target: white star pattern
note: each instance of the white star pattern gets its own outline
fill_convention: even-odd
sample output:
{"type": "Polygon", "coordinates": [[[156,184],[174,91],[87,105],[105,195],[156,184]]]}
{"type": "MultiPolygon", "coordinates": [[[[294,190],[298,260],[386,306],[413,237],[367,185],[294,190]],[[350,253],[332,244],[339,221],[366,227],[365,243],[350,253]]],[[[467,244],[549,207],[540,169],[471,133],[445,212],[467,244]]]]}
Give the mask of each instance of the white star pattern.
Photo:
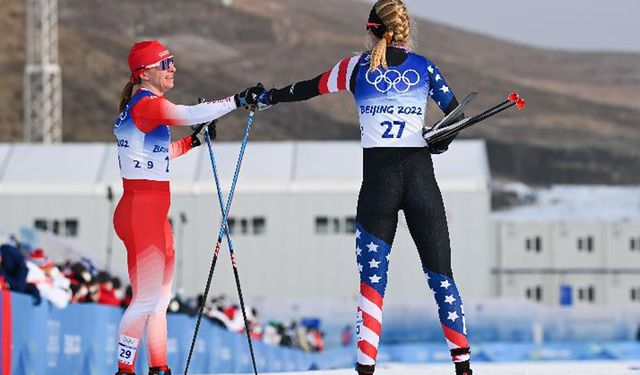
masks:
{"type": "Polygon", "coordinates": [[[356,232],[355,234],[357,239],[360,239],[361,232],[357,229],[356,228],[356,232]]]}
{"type": "Polygon", "coordinates": [[[428,66],[427,71],[428,69],[429,73],[433,74],[434,70],[432,66],[428,66]]]}
{"type": "Polygon", "coordinates": [[[357,263],[357,265],[359,272],[362,272],[363,268],[363,266],[359,263],[357,263]]]}
{"type": "Polygon", "coordinates": [[[439,89],[444,93],[450,92],[450,91],[448,87],[449,86],[444,85],[439,89]]]}
{"type": "Polygon", "coordinates": [[[430,281],[431,279],[428,272],[425,273],[425,274],[427,281],[430,281]]]}
{"type": "Polygon", "coordinates": [[[430,89],[429,94],[431,96],[435,95],[434,94],[434,93],[433,89],[430,89]]]}
{"type": "Polygon", "coordinates": [[[451,304],[451,305],[457,300],[452,296],[454,295],[448,295],[447,297],[446,295],[445,302],[451,304]]]}
{"type": "Polygon", "coordinates": [[[447,319],[452,321],[455,322],[459,317],[456,311],[452,311],[454,312],[448,312],[448,316],[447,319]]]}
{"type": "Polygon", "coordinates": [[[370,281],[373,283],[379,283],[380,279],[382,278],[374,274],[373,276],[369,277],[370,281]]]}
{"type": "Polygon", "coordinates": [[[378,246],[372,242],[365,246],[367,246],[369,252],[377,252],[378,246]]]}
{"type": "Polygon", "coordinates": [[[442,79],[440,75],[441,74],[436,74],[435,79],[436,83],[437,82],[442,79]]]}
{"type": "Polygon", "coordinates": [[[374,259],[372,259],[369,263],[369,267],[372,268],[379,268],[379,264],[382,262],[377,261],[374,259]]]}
{"type": "Polygon", "coordinates": [[[362,249],[358,246],[356,248],[356,252],[357,256],[361,256],[362,249]]]}
{"type": "Polygon", "coordinates": [[[385,255],[387,256],[385,257],[388,263],[390,260],[390,254],[387,254],[389,255],[385,255]]]}
{"type": "Polygon", "coordinates": [[[445,280],[441,282],[441,287],[445,289],[449,289],[447,288],[451,285],[448,280],[445,280]]]}

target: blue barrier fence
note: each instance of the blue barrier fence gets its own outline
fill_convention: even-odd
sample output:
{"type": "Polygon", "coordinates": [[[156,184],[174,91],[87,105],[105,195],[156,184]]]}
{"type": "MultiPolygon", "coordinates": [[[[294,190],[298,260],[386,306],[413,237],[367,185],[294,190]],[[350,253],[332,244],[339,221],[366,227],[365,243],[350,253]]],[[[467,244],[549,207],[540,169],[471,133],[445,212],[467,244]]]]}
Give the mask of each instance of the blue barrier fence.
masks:
{"type": "MultiPolygon", "coordinates": [[[[6,342],[7,333],[0,330],[1,348],[11,344],[11,370],[4,369],[0,374],[24,375],[71,374],[113,375],[116,360],[116,346],[121,309],[97,305],[71,305],[62,311],[45,302],[39,306],[33,306],[31,298],[22,294],[6,293],[11,299],[11,343],[6,342]]],[[[472,347],[474,361],[578,360],[607,359],[640,360],[640,343],[627,341],[603,343],[574,342],[537,345],[529,343],[478,343],[472,347]]],[[[245,336],[222,329],[205,320],[202,325],[190,369],[193,374],[253,372],[245,336]]],[[[331,349],[315,354],[253,342],[259,372],[276,372],[342,368],[351,367],[355,361],[355,347],[331,349]]],[[[407,363],[450,362],[450,355],[445,343],[440,343],[381,345],[378,358],[379,362],[403,362],[407,363]]],[[[168,362],[177,375],[183,369],[190,345],[195,319],[184,315],[168,315],[168,362]]],[[[147,362],[145,350],[140,350],[137,364],[137,372],[144,375],[147,362]]],[[[0,303],[0,311],[3,321],[9,316],[0,303]]],[[[0,363],[8,363],[1,355],[6,352],[0,349],[0,363]]]]}
{"type": "MultiPolygon", "coordinates": [[[[112,375],[115,371],[118,328],[122,310],[117,308],[90,304],[77,304],[60,311],[46,302],[34,307],[29,296],[11,293],[11,375],[77,374],[112,375]]],[[[190,373],[248,373],[253,371],[245,336],[225,330],[205,320],[202,324],[190,368],[190,373]]],[[[342,348],[321,353],[307,353],[303,351],[268,345],[254,340],[254,346],[259,372],[294,371],[351,367],[356,360],[353,348],[342,348]]],[[[168,339],[167,346],[169,366],[181,373],[189,350],[196,318],[170,314],[168,318],[168,339]]],[[[146,350],[140,350],[136,365],[136,373],[145,374],[147,365],[146,350]]],[[[4,320],[9,316],[0,311],[4,320]]]]}

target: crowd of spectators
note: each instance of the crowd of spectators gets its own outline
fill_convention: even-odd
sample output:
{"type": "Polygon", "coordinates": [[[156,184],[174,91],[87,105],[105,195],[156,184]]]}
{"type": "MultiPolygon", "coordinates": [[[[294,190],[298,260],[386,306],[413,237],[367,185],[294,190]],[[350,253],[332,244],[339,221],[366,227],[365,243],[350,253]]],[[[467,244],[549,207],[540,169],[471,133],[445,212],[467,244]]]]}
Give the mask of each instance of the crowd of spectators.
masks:
{"type": "MultiPolygon", "coordinates": [[[[105,271],[101,271],[88,259],[84,258],[78,261],[66,261],[57,265],[47,255],[45,250],[40,248],[32,249],[22,245],[15,237],[11,237],[8,242],[0,245],[0,290],[6,289],[31,295],[35,305],[39,305],[45,299],[58,308],[64,308],[70,303],[94,303],[119,307],[127,307],[132,299],[131,286],[124,288],[119,278],[111,275],[105,271]]],[[[255,308],[247,306],[246,311],[250,334],[253,339],[263,341],[268,344],[300,349],[309,352],[315,352],[324,350],[324,334],[319,328],[319,324],[306,324],[293,320],[286,323],[270,321],[263,325],[255,308]]],[[[233,303],[223,294],[205,301],[203,312],[205,317],[215,324],[234,332],[244,333],[245,327],[243,315],[239,306],[233,303]]],[[[168,313],[182,313],[196,316],[203,299],[202,295],[194,298],[188,298],[179,293],[172,298],[168,308],[168,313]]]]}

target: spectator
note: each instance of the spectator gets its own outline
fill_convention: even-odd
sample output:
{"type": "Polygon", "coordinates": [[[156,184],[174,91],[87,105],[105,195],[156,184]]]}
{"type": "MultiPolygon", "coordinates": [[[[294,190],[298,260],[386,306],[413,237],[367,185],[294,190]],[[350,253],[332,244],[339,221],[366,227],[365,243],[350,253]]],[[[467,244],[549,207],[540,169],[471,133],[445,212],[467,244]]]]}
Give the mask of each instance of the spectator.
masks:
{"type": "Polygon", "coordinates": [[[120,306],[125,308],[128,307],[131,302],[132,298],[132,294],[133,294],[131,285],[128,285],[125,292],[125,296],[122,298],[120,306]]]}
{"type": "Polygon", "coordinates": [[[71,281],[71,287],[73,295],[72,301],[80,303],[91,302],[90,289],[89,289],[92,279],[91,275],[83,264],[79,262],[77,262],[68,266],[66,270],[66,275],[71,281]]]}
{"type": "Polygon", "coordinates": [[[107,305],[116,306],[120,306],[120,301],[116,294],[116,290],[114,287],[113,281],[109,273],[105,271],[100,271],[96,277],[98,284],[98,296],[97,303],[107,305]]]}
{"type": "Polygon", "coordinates": [[[124,296],[122,290],[121,291],[122,285],[121,280],[117,277],[113,277],[112,279],[112,283],[114,290],[114,292],[118,300],[120,301],[122,300],[124,296]]]}
{"type": "Polygon", "coordinates": [[[70,286],[70,280],[65,277],[56,266],[52,260],[48,258],[44,251],[39,248],[30,252],[26,264],[28,269],[27,282],[34,284],[37,288],[41,296],[50,301],[55,306],[61,309],[66,307],[70,301],[72,296],[70,286]]]}
{"type": "Polygon", "coordinates": [[[318,329],[314,327],[310,327],[308,331],[308,340],[310,345],[311,351],[315,352],[324,351],[324,339],[323,341],[324,334],[318,329]]]}
{"type": "Polygon", "coordinates": [[[353,329],[350,325],[346,325],[343,330],[341,334],[341,345],[343,346],[347,346],[351,345],[353,337],[353,329]]]}
{"type": "Polygon", "coordinates": [[[36,305],[40,304],[41,300],[40,294],[35,285],[27,283],[28,267],[27,269],[25,258],[16,247],[6,244],[0,246],[0,256],[2,259],[1,268],[2,266],[2,275],[10,290],[23,293],[30,294],[33,298],[36,305]]]}
{"type": "Polygon", "coordinates": [[[266,344],[271,345],[280,345],[281,343],[281,337],[278,333],[278,331],[277,327],[278,323],[274,322],[269,322],[265,328],[264,333],[263,340],[266,344]]]}
{"type": "Polygon", "coordinates": [[[0,291],[5,290],[9,290],[9,286],[5,279],[4,275],[4,271],[2,265],[2,257],[0,253],[0,291]]]}

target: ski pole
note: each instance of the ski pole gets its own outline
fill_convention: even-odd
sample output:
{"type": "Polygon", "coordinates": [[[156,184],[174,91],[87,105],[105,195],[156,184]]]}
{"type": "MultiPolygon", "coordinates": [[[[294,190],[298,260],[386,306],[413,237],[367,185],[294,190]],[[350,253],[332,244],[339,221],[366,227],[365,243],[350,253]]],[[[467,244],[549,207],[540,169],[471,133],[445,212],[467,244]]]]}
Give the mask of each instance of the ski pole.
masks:
{"type": "MultiPolygon", "coordinates": [[[[244,300],[240,283],[239,272],[237,266],[232,239],[231,238],[227,220],[223,218],[224,235],[226,236],[232,264],[242,313],[245,327],[246,334],[251,356],[254,372],[257,375],[257,368],[250,333],[250,328],[248,322],[244,300]]],[[[205,129],[205,137],[207,144],[211,163],[217,190],[220,209],[222,215],[225,216],[223,201],[222,190],[220,185],[216,167],[215,158],[210,139],[208,136],[208,129],[205,129]]],[[[239,166],[234,175],[234,181],[237,180],[237,175],[239,172],[239,166]]],[[[242,159],[238,158],[238,165],[240,164],[242,159]]],[[[204,101],[203,97],[198,100],[204,101]]],[[[236,190],[232,187],[232,191],[236,190]]],[[[231,192],[229,198],[231,200],[231,192]]]]}
{"type": "MultiPolygon", "coordinates": [[[[184,375],[187,375],[203,314],[204,306],[206,302],[211,284],[212,278],[219,253],[224,233],[228,233],[227,219],[234,193],[243,157],[245,151],[249,133],[254,117],[254,111],[252,110],[249,115],[247,122],[243,139],[235,170],[231,188],[226,206],[223,212],[222,223],[218,235],[215,249],[204,293],[199,308],[199,312],[189,353],[185,367],[184,375]]],[[[219,196],[221,206],[222,208],[222,200],[215,161],[208,135],[208,129],[206,129],[205,137],[209,148],[211,160],[219,196]]],[[[231,253],[233,267],[237,285],[244,319],[246,328],[247,326],[246,312],[244,306],[235,259],[235,255],[231,253]]],[[[249,343],[254,369],[254,373],[257,374],[257,372],[252,344],[249,335],[249,343]]]]}
{"type": "Polygon", "coordinates": [[[525,100],[520,97],[518,93],[514,92],[508,96],[506,100],[475,116],[467,118],[443,128],[439,129],[431,135],[426,138],[427,141],[432,143],[440,141],[455,135],[466,128],[474,125],[503,111],[514,106],[517,106],[518,110],[522,110],[525,106],[525,100]]]}

